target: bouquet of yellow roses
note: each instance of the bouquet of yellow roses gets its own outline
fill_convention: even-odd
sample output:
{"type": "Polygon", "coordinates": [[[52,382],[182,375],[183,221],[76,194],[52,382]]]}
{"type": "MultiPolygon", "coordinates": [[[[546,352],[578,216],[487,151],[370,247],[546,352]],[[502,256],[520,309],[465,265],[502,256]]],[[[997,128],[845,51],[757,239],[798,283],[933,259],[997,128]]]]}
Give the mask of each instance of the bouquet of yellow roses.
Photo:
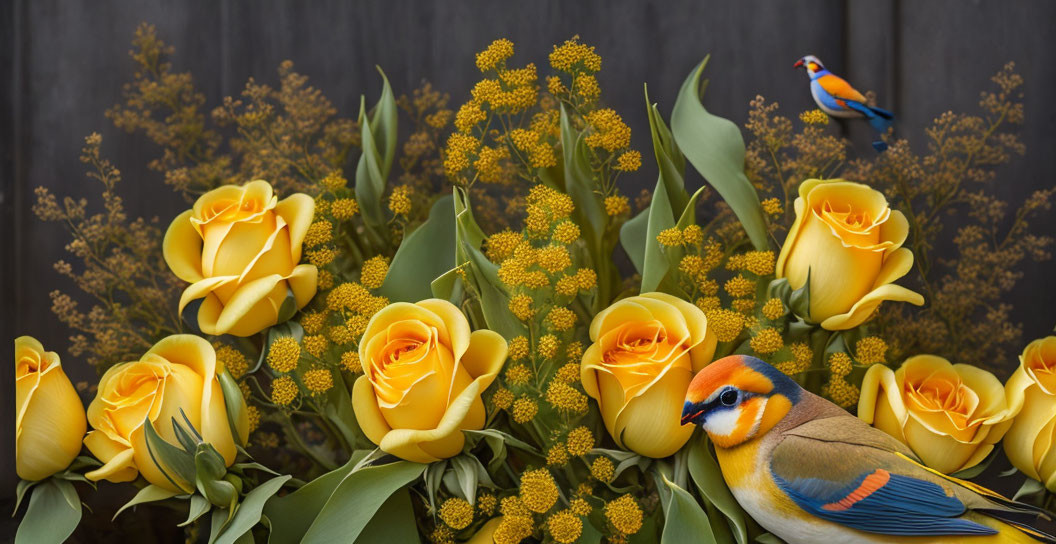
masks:
{"type": "Polygon", "coordinates": [[[1020,495],[1048,508],[1055,488],[1056,336],[1032,342],[1005,386],[988,370],[1021,341],[999,298],[1015,283],[1015,268],[1026,256],[1045,258],[1051,239],[1029,233],[1029,218],[1048,208],[1053,189],[1038,191],[1016,212],[1013,226],[990,239],[1004,218],[1004,203],[962,187],[964,179],[982,180],[1023,145],[1006,128],[1022,119],[1018,77],[1008,65],[981,102],[987,117],[948,114],[929,135],[935,155],[920,157],[888,133],[890,150],[875,159],[847,161],[847,142],[829,133],[821,111],[804,112],[797,125],[759,97],[753,102],[746,133],[701,105],[703,62],[687,76],[667,119],[645,93],[656,185],[633,201],[622,189],[644,160],[619,112],[604,107],[597,78],[602,57],[576,37],[554,47],[545,78],[535,64],[513,66],[514,45],[500,38],[475,56],[482,78],[459,107],[428,85],[398,99],[385,79],[378,101],[347,120],[287,62],[278,89],[253,81],[207,116],[189,75],[173,73],[168,48],[144,25],[134,40],[135,79],[109,117],[121,128],[146,135],[163,150],[151,165],[192,205],[161,230],[126,218],[115,188],[121,173],[101,156],[101,137],[89,136],[83,158],[104,188],[105,215],[91,216],[80,203],[38,190],[37,216],[70,225],[80,269],[56,265],[100,304],[84,314],[67,294],[52,294],[58,316],[75,331],[69,353],[87,358],[102,374],[86,411],[53,351],[28,336],[16,339],[18,500],[29,497],[17,542],[61,542],[73,532],[83,515],[79,496],[105,480],[138,489],[117,514],[163,504],[184,511],[187,541],[234,542],[612,542],[777,542],[738,504],[722,475],[710,439],[682,418],[690,382],[700,370],[730,354],[751,356],[893,437],[931,470],[968,479],[983,473],[1000,448],[1027,478],[1020,495]],[[956,233],[958,256],[943,267],[928,253],[942,235],[937,211],[965,207],[974,222],[956,233]],[[687,180],[696,173],[707,182],[691,192],[687,180]]]}

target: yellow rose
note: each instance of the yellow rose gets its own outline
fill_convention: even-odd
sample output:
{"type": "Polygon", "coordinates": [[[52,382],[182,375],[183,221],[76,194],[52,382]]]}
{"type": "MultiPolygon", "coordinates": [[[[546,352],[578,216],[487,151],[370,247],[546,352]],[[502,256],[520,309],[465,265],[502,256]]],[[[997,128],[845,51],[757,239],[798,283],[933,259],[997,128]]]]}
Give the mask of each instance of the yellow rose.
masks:
{"type": "Polygon", "coordinates": [[[858,409],[858,417],[907,444],[926,465],[947,474],[970,468],[985,459],[1008,429],[1012,414],[1000,381],[991,373],[967,364],[952,364],[944,358],[931,355],[918,355],[907,359],[896,372],[881,364],[869,368],[862,383],[858,409]]]}
{"type": "Polygon", "coordinates": [[[911,270],[914,256],[910,250],[901,247],[909,231],[907,220],[901,212],[890,209],[883,194],[865,185],[841,180],[823,180],[811,179],[801,183],[795,205],[796,217],[783,246],[776,265],[777,278],[786,277],[792,289],[800,289],[810,279],[809,319],[829,330],[844,330],[853,328],[866,321],[884,300],[902,301],[920,305],[925,301],[920,294],[893,283],[911,270]]]}
{"type": "Polygon", "coordinates": [[[692,377],[713,358],[717,338],[708,330],[706,316],[698,307],[674,296],[654,292],[620,300],[596,315],[590,326],[590,338],[593,344],[584,352],[580,378],[587,394],[597,400],[608,432],[620,446],[645,456],[659,458],[672,455],[689,440],[694,426],[680,426],[680,417],[687,389],[692,377]]]}
{"type": "Polygon", "coordinates": [[[495,544],[494,536],[498,529],[502,521],[502,517],[496,517],[483,524],[478,530],[465,544],[495,544]]]}
{"type": "Polygon", "coordinates": [[[1020,357],[1020,366],[1008,381],[1005,388],[1013,412],[1017,414],[1004,439],[1004,447],[1006,454],[1013,465],[1025,474],[1041,482],[1051,491],[1056,492],[1056,439],[1056,335],[1030,342],[1020,357]]]}
{"type": "Polygon", "coordinates": [[[365,435],[385,452],[410,461],[425,463],[456,456],[464,446],[463,429],[482,429],[485,422],[485,408],[480,396],[492,382],[504,363],[508,345],[501,335],[489,330],[470,331],[469,322],[456,306],[444,300],[429,299],[416,303],[394,303],[379,311],[369,322],[360,343],[360,353],[364,374],[355,381],[352,403],[357,419],[365,435]]]}
{"type": "Polygon", "coordinates": [[[40,342],[28,335],[15,339],[16,413],[16,473],[24,480],[35,481],[43,479],[67,468],[80,451],[86,428],[85,412],[79,396],[61,367],[59,356],[54,352],[45,352],[40,342]]]}
{"type": "Polygon", "coordinates": [[[314,199],[299,192],[279,202],[267,181],[256,180],[242,186],[230,185],[220,187],[201,196],[191,209],[179,215],[168,228],[163,241],[163,256],[174,275],[192,284],[183,292],[179,306],[180,313],[192,300],[203,299],[197,315],[200,329],[208,335],[230,334],[238,336],[249,336],[277,323],[279,309],[287,295],[287,288],[292,291],[298,309],[306,305],[317,291],[317,268],[308,264],[299,264],[304,236],[313,219],[314,199]]]}
{"type": "MultiPolygon", "coordinates": [[[[144,420],[149,420],[162,439],[179,446],[172,427],[172,417],[183,423],[182,411],[204,441],[211,444],[230,466],[236,456],[236,447],[219,381],[216,354],[209,342],[195,335],[173,335],[160,340],[138,361],[117,364],[108,370],[99,381],[97,395],[88,408],[87,417],[93,428],[84,439],[85,446],[105,465],[85,475],[89,480],[132,481],[139,473],[152,484],[174,491],[179,491],[153,461],[146,445],[143,427],[144,420]]],[[[248,435],[248,416],[243,399],[238,399],[242,403],[237,428],[240,442],[244,443],[248,435]]],[[[193,490],[193,483],[183,491],[193,490]]]]}

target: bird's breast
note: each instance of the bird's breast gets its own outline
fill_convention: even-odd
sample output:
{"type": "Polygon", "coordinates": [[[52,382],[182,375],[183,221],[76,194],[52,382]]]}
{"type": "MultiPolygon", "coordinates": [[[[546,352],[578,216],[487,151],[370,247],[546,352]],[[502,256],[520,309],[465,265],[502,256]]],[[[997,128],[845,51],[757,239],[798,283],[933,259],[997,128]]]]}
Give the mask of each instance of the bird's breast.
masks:
{"type": "Polygon", "coordinates": [[[853,118],[862,117],[862,113],[846,108],[839,103],[836,98],[826,91],[818,81],[812,81],[810,85],[811,93],[817,106],[828,115],[841,118],[853,118]]]}

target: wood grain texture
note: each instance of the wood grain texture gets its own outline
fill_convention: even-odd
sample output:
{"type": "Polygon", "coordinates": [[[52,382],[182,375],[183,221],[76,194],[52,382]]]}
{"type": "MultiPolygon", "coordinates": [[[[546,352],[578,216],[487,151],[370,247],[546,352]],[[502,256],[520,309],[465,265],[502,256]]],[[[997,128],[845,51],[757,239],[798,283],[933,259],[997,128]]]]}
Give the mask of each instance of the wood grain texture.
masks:
{"type": "MultiPolygon", "coordinates": [[[[85,135],[96,130],[104,135],[104,152],[123,171],[122,191],[130,216],[159,216],[164,224],[185,206],[145,164],[156,153],[151,143],[113,128],[102,112],[116,102],[133,69],[127,55],[133,30],[141,20],[155,24],[162,39],[176,47],[175,68],[192,72],[211,109],[226,95],[238,94],[249,76],[274,83],[278,64],[288,58],[347,115],[355,114],[361,92],[376,97],[380,87],[374,66],[383,66],[397,93],[409,92],[425,77],[460,104],[478,75],[472,56],[497,37],[509,37],[518,46],[515,61],[545,66],[550,47],[577,33],[604,58],[600,81],[607,103],[621,113],[634,130],[633,145],[645,151],[650,143],[641,85],[645,83],[665,114],[669,112],[681,81],[703,55],[712,54],[705,76],[711,78],[704,104],[712,111],[742,124],[750,101],[756,94],[780,103],[785,114],[813,107],[804,75],[791,66],[803,54],[814,53],[859,88],[877,91],[880,106],[893,108],[899,119],[898,130],[919,140],[923,127],[945,110],[973,110],[988,77],[1011,59],[1025,78],[1027,120],[1021,130],[1029,152],[1000,171],[996,192],[1014,203],[1056,179],[1056,103],[1050,96],[1056,81],[1056,58],[1052,45],[1056,3],[1045,1],[988,1],[928,0],[924,2],[824,0],[782,1],[616,0],[501,2],[479,0],[440,2],[402,0],[362,1],[196,0],[179,2],[160,0],[12,0],[0,3],[0,65],[7,73],[0,88],[0,279],[0,331],[7,346],[16,335],[29,333],[62,353],[68,334],[51,315],[49,291],[74,289],[52,269],[52,263],[67,256],[62,226],[38,222],[30,211],[34,187],[44,186],[61,196],[97,196],[77,157],[85,135]]],[[[1051,331],[1056,303],[1052,262],[1030,267],[1012,299],[1028,339],[1051,331]]],[[[13,405],[0,403],[0,418],[5,421],[0,462],[13,468],[13,405]]],[[[655,182],[655,166],[648,162],[623,188],[631,196],[655,182]]],[[[88,379],[93,371],[69,357],[68,373],[75,379],[88,379]]],[[[848,134],[868,152],[868,128],[851,126],[848,134]]],[[[13,469],[0,477],[0,496],[9,497],[14,487],[13,469]]],[[[14,390],[10,372],[0,372],[0,384],[8,394],[14,390]]],[[[1051,213],[1039,228],[1056,233],[1056,221],[1051,213]]]]}

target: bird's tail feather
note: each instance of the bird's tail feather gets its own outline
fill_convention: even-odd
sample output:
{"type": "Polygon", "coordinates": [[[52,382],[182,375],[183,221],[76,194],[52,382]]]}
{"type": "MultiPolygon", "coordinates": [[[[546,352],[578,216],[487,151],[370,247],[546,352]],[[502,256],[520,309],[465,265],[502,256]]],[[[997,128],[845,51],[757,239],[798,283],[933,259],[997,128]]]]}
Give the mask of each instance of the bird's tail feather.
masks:
{"type": "Polygon", "coordinates": [[[871,107],[861,103],[848,100],[845,102],[848,108],[852,109],[864,115],[868,120],[871,126],[878,132],[883,133],[893,124],[894,116],[891,112],[880,108],[871,107]]]}
{"type": "Polygon", "coordinates": [[[974,511],[996,519],[1041,542],[1052,544],[1056,544],[1056,536],[1043,531],[1032,525],[1036,520],[1037,515],[1023,511],[1017,512],[1013,512],[1005,510],[977,509],[974,511]]]}

